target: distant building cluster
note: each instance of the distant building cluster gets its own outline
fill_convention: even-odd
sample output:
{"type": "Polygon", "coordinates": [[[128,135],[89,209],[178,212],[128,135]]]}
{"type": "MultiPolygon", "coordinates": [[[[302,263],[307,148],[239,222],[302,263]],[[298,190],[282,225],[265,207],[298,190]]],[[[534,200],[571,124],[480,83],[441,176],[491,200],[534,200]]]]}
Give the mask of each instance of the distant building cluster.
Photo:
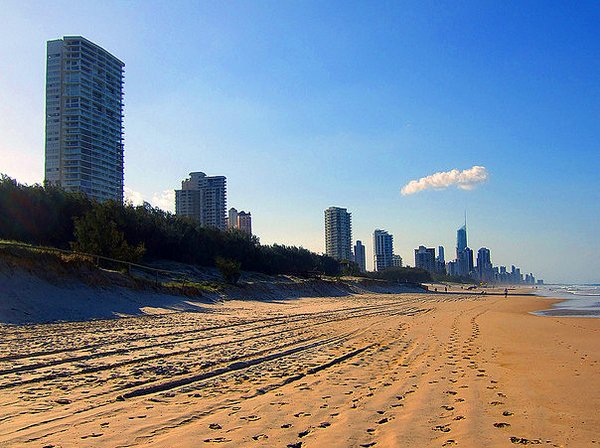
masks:
{"type": "Polygon", "coordinates": [[[234,208],[230,208],[228,213],[227,222],[227,229],[236,229],[248,234],[252,235],[251,212],[238,211],[234,208]]]}
{"type": "MultiPolygon", "coordinates": [[[[533,274],[522,275],[519,268],[512,266],[511,271],[507,272],[504,266],[496,267],[492,265],[490,249],[483,247],[479,249],[475,261],[473,250],[468,246],[466,221],[457,231],[456,259],[446,262],[444,246],[438,246],[436,256],[436,249],[427,247],[422,245],[414,250],[415,267],[426,270],[431,273],[474,279],[482,283],[531,284],[543,284],[542,280],[536,280],[533,274]]],[[[330,207],[325,210],[325,230],[326,254],[338,260],[351,261],[355,262],[361,272],[366,272],[366,250],[364,244],[358,239],[351,252],[352,230],[351,215],[346,208],[330,207]]],[[[393,235],[382,229],[376,229],[373,233],[373,261],[374,271],[380,272],[390,268],[403,267],[403,261],[400,255],[394,254],[393,243],[393,235]]]]}
{"type": "Polygon", "coordinates": [[[456,259],[445,263],[443,246],[438,246],[438,257],[435,256],[435,249],[422,246],[415,250],[415,267],[421,268],[433,273],[440,273],[455,277],[467,277],[483,283],[516,284],[543,284],[543,280],[536,280],[533,274],[521,275],[520,268],[512,267],[508,273],[505,266],[494,267],[492,263],[490,249],[483,247],[478,250],[475,264],[473,250],[467,245],[467,227],[465,222],[457,231],[456,259]]]}
{"type": "Polygon", "coordinates": [[[175,190],[175,215],[191,218],[202,226],[214,228],[221,230],[236,229],[252,235],[251,212],[238,211],[234,208],[230,208],[226,214],[227,200],[226,176],[208,176],[202,172],[191,172],[188,179],[183,179],[180,190],[175,190]]]}

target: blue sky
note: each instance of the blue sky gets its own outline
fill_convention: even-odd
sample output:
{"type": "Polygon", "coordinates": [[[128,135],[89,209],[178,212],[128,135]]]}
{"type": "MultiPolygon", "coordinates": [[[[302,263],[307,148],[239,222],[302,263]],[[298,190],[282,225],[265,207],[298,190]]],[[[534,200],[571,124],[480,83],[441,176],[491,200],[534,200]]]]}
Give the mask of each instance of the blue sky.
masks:
{"type": "Polygon", "coordinates": [[[253,228],[262,241],[300,245],[319,252],[324,251],[323,210],[332,205],[346,207],[353,213],[354,238],[366,241],[368,264],[371,260],[372,230],[382,227],[395,235],[395,249],[409,265],[414,263],[412,249],[420,244],[445,246],[447,255],[454,253],[455,232],[468,209],[470,247],[490,247],[494,264],[515,264],[552,282],[600,282],[600,145],[600,71],[599,2],[497,2],[357,2],[279,1],[189,2],[179,1],[27,2],[4,0],[0,47],[0,170],[26,183],[43,180],[45,41],[65,35],[83,35],[126,62],[125,103],[125,186],[157,205],[165,204],[164,191],[176,189],[191,170],[228,176],[228,205],[253,212],[253,228]],[[400,188],[413,179],[456,168],[462,170],[476,165],[485,166],[490,180],[472,190],[429,190],[408,196],[400,196],[400,188]]]}

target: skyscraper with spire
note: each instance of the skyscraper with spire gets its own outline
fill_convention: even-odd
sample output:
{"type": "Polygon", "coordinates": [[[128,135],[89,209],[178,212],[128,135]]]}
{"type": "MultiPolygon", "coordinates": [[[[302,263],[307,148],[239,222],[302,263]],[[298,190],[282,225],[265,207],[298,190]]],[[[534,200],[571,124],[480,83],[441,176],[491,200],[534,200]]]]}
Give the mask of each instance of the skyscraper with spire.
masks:
{"type": "Polygon", "coordinates": [[[472,250],[468,247],[467,238],[467,232],[466,211],[465,214],[465,221],[463,225],[457,230],[457,240],[456,255],[458,271],[458,275],[463,276],[468,276],[473,268],[473,254],[472,250]]]}

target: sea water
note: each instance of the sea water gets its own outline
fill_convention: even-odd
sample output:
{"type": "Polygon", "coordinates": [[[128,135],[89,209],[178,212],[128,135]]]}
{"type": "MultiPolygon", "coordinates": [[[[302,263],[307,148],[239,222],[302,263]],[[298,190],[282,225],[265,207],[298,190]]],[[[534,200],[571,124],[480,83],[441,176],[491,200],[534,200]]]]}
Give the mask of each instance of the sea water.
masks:
{"type": "Polygon", "coordinates": [[[548,285],[536,291],[538,294],[549,297],[564,299],[564,301],[553,305],[551,309],[536,312],[533,314],[548,316],[592,317],[600,317],[600,284],[562,284],[560,285],[548,285]]]}

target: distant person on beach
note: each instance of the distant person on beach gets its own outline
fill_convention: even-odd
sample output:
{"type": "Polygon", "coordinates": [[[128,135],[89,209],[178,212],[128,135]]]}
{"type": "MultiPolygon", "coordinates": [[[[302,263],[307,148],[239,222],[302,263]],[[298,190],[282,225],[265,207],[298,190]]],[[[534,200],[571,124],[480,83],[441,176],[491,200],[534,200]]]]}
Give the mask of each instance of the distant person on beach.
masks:
{"type": "Polygon", "coordinates": [[[445,286],[445,292],[448,292],[448,288],[449,287],[445,286]]]}
{"type": "Polygon", "coordinates": [[[505,288],[504,293],[505,298],[507,298],[508,290],[509,289],[505,288]]]}

